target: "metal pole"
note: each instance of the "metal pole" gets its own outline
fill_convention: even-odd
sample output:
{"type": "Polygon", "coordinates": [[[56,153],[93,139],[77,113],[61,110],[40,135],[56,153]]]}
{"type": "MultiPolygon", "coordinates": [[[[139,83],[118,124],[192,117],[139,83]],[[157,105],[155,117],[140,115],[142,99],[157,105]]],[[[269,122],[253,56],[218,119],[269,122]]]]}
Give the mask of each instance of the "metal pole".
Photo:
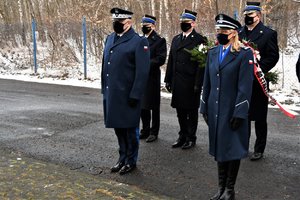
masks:
{"type": "Polygon", "coordinates": [[[282,90],[284,88],[285,82],[285,77],[284,64],[284,51],[282,50],[281,54],[282,52],[282,90]]]}
{"type": "Polygon", "coordinates": [[[234,13],[233,15],[235,20],[238,20],[238,12],[235,8],[234,13]]]}
{"type": "Polygon", "coordinates": [[[33,45],[33,51],[34,67],[34,73],[37,74],[37,54],[36,56],[37,52],[36,37],[36,23],[34,17],[32,20],[32,29],[33,45]]]}
{"type": "Polygon", "coordinates": [[[87,46],[86,41],[87,43],[86,38],[86,19],[87,18],[83,17],[82,25],[83,37],[83,50],[84,50],[83,52],[84,56],[83,54],[84,58],[84,79],[88,78],[87,77],[87,64],[86,49],[86,44],[87,46]]]}

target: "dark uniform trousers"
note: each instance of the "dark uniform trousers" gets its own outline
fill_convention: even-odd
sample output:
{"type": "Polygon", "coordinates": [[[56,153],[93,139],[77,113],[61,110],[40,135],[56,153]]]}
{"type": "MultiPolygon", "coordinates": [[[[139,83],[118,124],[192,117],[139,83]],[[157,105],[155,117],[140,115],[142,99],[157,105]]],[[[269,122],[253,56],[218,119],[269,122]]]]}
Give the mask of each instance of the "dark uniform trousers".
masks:
{"type": "Polygon", "coordinates": [[[183,141],[190,141],[195,142],[197,138],[196,135],[197,128],[198,124],[198,109],[187,110],[185,109],[176,108],[178,120],[180,126],[179,139],[183,141]]]}
{"type": "Polygon", "coordinates": [[[116,128],[114,129],[118,139],[119,147],[119,162],[126,164],[132,165],[136,164],[138,155],[139,143],[139,129],[135,127],[136,128],[116,128]]]}
{"type": "MultiPolygon", "coordinates": [[[[267,124],[266,120],[256,120],[254,124],[255,126],[256,139],[254,148],[254,152],[260,153],[264,153],[265,147],[266,147],[267,137],[267,124]]],[[[249,129],[249,139],[251,135],[251,121],[250,119],[248,123],[249,129]]]]}
{"type": "Polygon", "coordinates": [[[254,121],[256,139],[254,147],[254,152],[260,153],[264,153],[267,141],[267,131],[268,133],[267,124],[268,102],[268,97],[264,95],[263,90],[262,92],[261,87],[256,79],[255,81],[254,79],[253,86],[253,91],[257,92],[254,95],[252,92],[252,97],[251,101],[255,102],[255,100],[259,99],[261,105],[259,109],[263,110],[265,114],[265,118],[254,119],[256,120],[253,119],[251,114],[255,112],[255,109],[254,104],[250,104],[250,114],[248,126],[249,126],[249,138],[250,140],[251,132],[251,121],[254,121]]]}
{"type": "Polygon", "coordinates": [[[142,109],[141,112],[141,117],[143,126],[143,130],[147,132],[151,131],[150,132],[151,135],[155,135],[158,136],[158,134],[160,126],[160,107],[158,107],[150,110],[142,109]],[[152,116],[152,127],[150,130],[151,114],[152,116]]]}

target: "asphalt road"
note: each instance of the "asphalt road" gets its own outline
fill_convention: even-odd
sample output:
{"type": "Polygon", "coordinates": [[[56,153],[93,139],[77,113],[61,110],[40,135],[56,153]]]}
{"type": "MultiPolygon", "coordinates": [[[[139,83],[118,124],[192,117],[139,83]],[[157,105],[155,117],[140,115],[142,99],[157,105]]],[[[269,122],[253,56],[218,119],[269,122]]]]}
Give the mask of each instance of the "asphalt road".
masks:
{"type": "MultiPolygon", "coordinates": [[[[138,169],[131,174],[123,176],[116,174],[110,174],[109,168],[116,163],[118,156],[118,149],[116,137],[112,129],[105,129],[103,124],[102,103],[100,91],[96,89],[26,82],[0,79],[0,114],[1,121],[0,130],[0,148],[21,152],[32,158],[64,166],[73,170],[73,173],[85,173],[96,174],[95,179],[99,177],[132,185],[159,194],[178,199],[207,199],[217,191],[217,173],[215,160],[208,154],[208,146],[207,127],[200,116],[197,134],[198,138],[196,147],[190,150],[172,149],[171,144],[177,139],[178,125],[175,109],[170,108],[170,99],[162,99],[161,112],[161,127],[158,141],[148,144],[141,140],[138,165],[138,169]]],[[[277,109],[269,109],[269,137],[264,159],[257,162],[252,162],[247,159],[243,159],[236,186],[237,200],[260,200],[265,199],[276,200],[289,199],[294,200],[300,198],[300,119],[293,120],[286,117],[277,109]]],[[[250,148],[252,152],[254,140],[254,134],[252,134],[250,148]]]]}

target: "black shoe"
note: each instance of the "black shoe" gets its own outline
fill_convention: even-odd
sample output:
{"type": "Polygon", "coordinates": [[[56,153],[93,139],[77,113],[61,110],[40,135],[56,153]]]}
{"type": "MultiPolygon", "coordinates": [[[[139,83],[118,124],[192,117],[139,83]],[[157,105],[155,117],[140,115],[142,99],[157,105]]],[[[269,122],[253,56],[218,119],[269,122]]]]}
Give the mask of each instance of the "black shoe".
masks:
{"type": "Polygon", "coordinates": [[[123,175],[128,173],[132,171],[136,168],[136,165],[134,164],[131,165],[127,164],[128,165],[124,165],[119,172],[120,175],[123,175]]]}
{"type": "Polygon", "coordinates": [[[185,142],[183,140],[179,140],[179,138],[172,146],[172,148],[175,148],[182,147],[182,146],[185,142]]]}
{"type": "Polygon", "coordinates": [[[146,140],[147,143],[153,142],[153,141],[157,140],[158,137],[155,135],[149,135],[149,136],[146,140]]]}
{"type": "Polygon", "coordinates": [[[182,149],[189,149],[195,146],[195,142],[193,141],[187,141],[182,145],[182,149]]]}
{"type": "Polygon", "coordinates": [[[140,139],[144,139],[148,138],[150,134],[149,131],[141,130],[139,137],[140,139]]]}
{"type": "Polygon", "coordinates": [[[263,157],[263,153],[255,152],[251,155],[250,159],[251,161],[255,161],[259,160],[263,157]]]}
{"type": "Polygon", "coordinates": [[[119,162],[111,168],[111,173],[119,172],[120,170],[124,165],[124,163],[120,162],[119,162]]]}

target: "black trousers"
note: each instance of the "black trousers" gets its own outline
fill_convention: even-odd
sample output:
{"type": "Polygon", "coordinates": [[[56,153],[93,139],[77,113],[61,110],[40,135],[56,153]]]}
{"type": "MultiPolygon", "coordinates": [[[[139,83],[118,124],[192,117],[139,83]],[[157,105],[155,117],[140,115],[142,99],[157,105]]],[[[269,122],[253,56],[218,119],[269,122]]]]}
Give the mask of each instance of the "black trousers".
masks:
{"type": "Polygon", "coordinates": [[[115,128],[115,133],[118,139],[119,149],[119,161],[117,162],[121,162],[125,164],[131,164],[129,165],[136,164],[138,155],[139,145],[139,130],[136,126],[136,128],[115,128]]]}
{"type": "Polygon", "coordinates": [[[176,109],[177,113],[178,121],[180,126],[179,139],[185,141],[191,141],[195,142],[197,138],[196,135],[197,128],[198,124],[198,109],[187,110],[178,108],[176,109]]]}
{"type": "Polygon", "coordinates": [[[142,127],[143,131],[148,132],[149,130],[149,134],[158,136],[160,125],[160,109],[159,107],[151,110],[142,109],[141,111],[142,127]],[[151,119],[152,121],[152,127],[150,127],[151,119]]]}
{"type": "MultiPolygon", "coordinates": [[[[260,153],[264,153],[265,147],[266,147],[267,137],[267,124],[266,120],[258,120],[254,122],[255,124],[256,142],[255,140],[254,152],[260,153]]],[[[250,120],[248,124],[249,128],[249,139],[251,135],[251,122],[250,120]]]]}

